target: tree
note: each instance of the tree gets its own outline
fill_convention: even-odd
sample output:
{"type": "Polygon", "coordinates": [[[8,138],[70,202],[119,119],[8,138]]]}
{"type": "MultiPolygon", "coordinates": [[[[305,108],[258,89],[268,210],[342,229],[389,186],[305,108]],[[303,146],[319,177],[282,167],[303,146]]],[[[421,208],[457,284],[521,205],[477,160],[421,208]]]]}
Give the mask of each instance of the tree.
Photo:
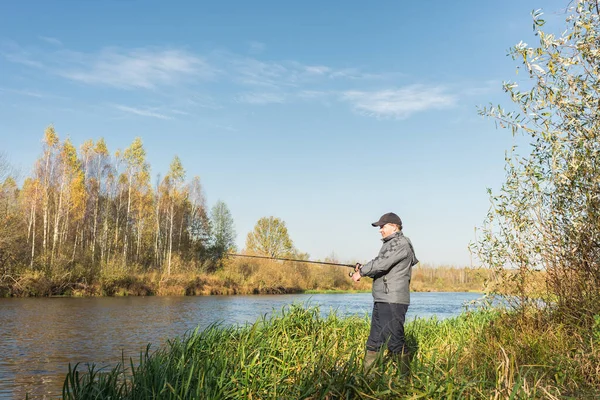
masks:
{"type": "Polygon", "coordinates": [[[138,267],[164,269],[169,275],[175,260],[216,266],[215,248],[219,248],[218,256],[235,247],[235,233],[231,216],[224,203],[218,206],[213,215],[216,239],[212,238],[211,227],[202,186],[197,176],[186,185],[184,168],[179,158],[175,156],[163,180],[159,176],[155,189],[150,186],[150,174],[141,139],[137,138],[125,151],[118,150],[112,157],[103,139],[97,141],[87,140],[80,147],[78,152],[69,139],[61,142],[53,127],[49,126],[44,132],[43,152],[35,164],[32,175],[25,178],[21,189],[4,155],[0,153],[0,267],[16,266],[14,273],[24,271],[25,266],[46,272],[48,277],[67,276],[71,279],[84,278],[90,282],[117,267],[124,272],[133,272],[138,267]],[[75,276],[74,272],[85,276],[75,276]]]}
{"type": "Polygon", "coordinates": [[[0,283],[5,275],[9,273],[19,260],[19,256],[25,257],[24,251],[27,247],[23,246],[24,239],[24,220],[19,210],[19,190],[16,182],[11,176],[11,168],[4,155],[0,152],[0,283]]]}
{"type": "Polygon", "coordinates": [[[42,194],[43,230],[43,254],[46,261],[48,260],[47,252],[50,223],[50,213],[52,185],[56,152],[59,145],[59,138],[51,124],[45,131],[43,143],[44,143],[44,152],[41,160],[37,163],[36,170],[36,178],[41,182],[42,194]]]}
{"type": "Polygon", "coordinates": [[[20,194],[22,211],[26,215],[27,225],[27,242],[31,247],[29,265],[32,269],[35,258],[36,231],[37,209],[38,205],[40,202],[40,193],[41,195],[40,182],[38,179],[27,178],[24,183],[20,194]]]}
{"type": "Polygon", "coordinates": [[[272,216],[259,219],[252,232],[249,233],[246,240],[246,250],[255,253],[273,257],[281,257],[289,255],[294,251],[293,243],[289,236],[285,222],[277,218],[272,216]]]}
{"type": "MultiPolygon", "coordinates": [[[[127,205],[125,217],[125,223],[123,253],[123,263],[127,263],[127,254],[129,243],[129,231],[132,226],[136,226],[138,233],[137,242],[139,242],[141,233],[139,224],[133,224],[131,216],[132,203],[132,199],[143,199],[145,190],[149,187],[149,179],[148,166],[145,160],[146,154],[140,137],[136,137],[130,146],[123,153],[123,158],[125,162],[126,169],[124,175],[127,185],[127,205]]],[[[138,202],[133,207],[138,211],[142,207],[138,202]]],[[[138,212],[136,216],[137,221],[141,220],[141,216],[138,212]]]]}
{"type": "Polygon", "coordinates": [[[86,177],[88,184],[88,189],[89,197],[92,202],[92,223],[90,227],[91,231],[91,238],[92,248],[91,257],[93,263],[95,261],[96,247],[98,232],[98,225],[102,206],[106,207],[106,204],[101,204],[101,199],[107,200],[106,179],[110,169],[109,154],[105,141],[101,138],[91,149],[93,143],[90,143],[90,157],[89,161],[90,167],[86,169],[86,177]]]}
{"type": "Polygon", "coordinates": [[[211,225],[213,240],[213,253],[217,259],[223,258],[224,254],[230,251],[236,251],[235,241],[236,237],[236,233],[234,227],[234,222],[230,212],[225,202],[220,200],[211,208],[211,225]]]}
{"type": "Polygon", "coordinates": [[[204,194],[203,188],[200,182],[200,179],[197,175],[188,186],[188,205],[186,221],[187,232],[189,243],[187,248],[190,258],[202,260],[207,258],[210,249],[211,233],[211,224],[206,205],[206,200],[204,194]]]}
{"type": "Polygon", "coordinates": [[[528,136],[531,146],[530,154],[521,157],[515,150],[507,158],[507,179],[499,193],[491,194],[492,205],[474,248],[481,262],[515,285],[522,302],[529,302],[528,285],[532,271],[545,270],[547,290],[546,299],[556,304],[555,308],[565,320],[576,324],[589,322],[594,315],[600,313],[600,116],[598,109],[600,102],[600,51],[599,6],[597,1],[579,0],[568,11],[566,31],[559,37],[544,32],[540,11],[533,12],[534,30],[539,39],[539,47],[530,47],[521,41],[509,53],[524,66],[531,81],[531,87],[522,90],[515,82],[504,83],[504,88],[520,111],[507,111],[499,107],[483,108],[480,113],[497,119],[501,127],[511,128],[513,135],[520,133],[528,136]]]}
{"type": "Polygon", "coordinates": [[[167,265],[167,275],[170,275],[171,269],[174,227],[176,208],[177,205],[181,204],[182,199],[181,186],[185,177],[185,171],[179,158],[176,155],[171,163],[169,171],[165,178],[165,185],[167,189],[168,213],[168,242],[167,265]]]}
{"type": "MultiPolygon", "coordinates": [[[[83,211],[86,200],[86,194],[84,182],[84,177],[81,165],[78,159],[76,150],[68,138],[60,148],[57,161],[57,170],[56,185],[53,191],[55,195],[54,204],[53,238],[52,242],[50,266],[53,266],[55,257],[61,255],[61,248],[70,233],[71,224],[76,226],[83,216],[83,211]]],[[[72,232],[74,235],[74,243],[76,246],[77,240],[77,226],[72,232]]]]}

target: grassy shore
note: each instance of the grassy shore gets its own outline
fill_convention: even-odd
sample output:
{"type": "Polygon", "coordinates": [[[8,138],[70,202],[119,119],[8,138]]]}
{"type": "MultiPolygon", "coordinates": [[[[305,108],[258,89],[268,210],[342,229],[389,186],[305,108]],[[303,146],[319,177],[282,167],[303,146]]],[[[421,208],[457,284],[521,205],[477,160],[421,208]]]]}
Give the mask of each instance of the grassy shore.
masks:
{"type": "Polygon", "coordinates": [[[442,321],[434,319],[419,319],[406,324],[407,341],[413,354],[409,372],[403,375],[395,364],[383,357],[372,371],[364,373],[362,369],[363,350],[370,323],[366,317],[340,318],[333,313],[322,319],[318,308],[293,305],[280,313],[251,325],[228,327],[216,325],[173,340],[153,353],[149,350],[138,359],[119,365],[110,371],[102,372],[93,365],[84,371],[79,365],[72,368],[66,378],[63,393],[65,399],[281,399],[389,399],[406,398],[439,399],[471,399],[592,398],[600,391],[600,380],[597,371],[600,352],[593,342],[600,338],[600,324],[586,337],[570,334],[559,326],[535,326],[535,315],[528,321],[498,310],[480,310],[442,321]]]}
{"type": "MultiPolygon", "coordinates": [[[[193,269],[184,265],[176,265],[168,276],[164,271],[144,271],[133,266],[124,267],[112,265],[96,271],[87,269],[80,266],[64,271],[46,272],[25,270],[16,276],[4,276],[0,278],[0,297],[97,296],[170,296],[258,294],[310,293],[356,292],[369,292],[371,287],[371,281],[368,277],[355,284],[348,276],[349,268],[325,266],[263,260],[234,259],[226,261],[220,269],[213,273],[207,273],[193,269]]],[[[412,291],[482,291],[488,271],[479,269],[419,266],[413,270],[412,291]]]]}

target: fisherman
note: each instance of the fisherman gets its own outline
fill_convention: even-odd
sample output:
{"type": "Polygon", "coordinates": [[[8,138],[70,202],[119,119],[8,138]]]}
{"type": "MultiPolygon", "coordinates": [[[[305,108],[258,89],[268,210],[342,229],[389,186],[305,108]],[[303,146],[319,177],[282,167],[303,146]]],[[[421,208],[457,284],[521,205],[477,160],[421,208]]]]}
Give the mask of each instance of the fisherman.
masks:
{"type": "Polygon", "coordinates": [[[372,291],[374,302],[369,336],[366,345],[366,352],[364,362],[364,370],[368,371],[386,343],[390,358],[394,359],[400,367],[402,372],[407,372],[410,356],[406,345],[404,327],[405,317],[410,301],[410,292],[409,288],[411,277],[412,267],[418,263],[412,244],[409,238],[403,235],[401,218],[396,214],[391,212],[383,215],[371,225],[379,228],[383,243],[377,257],[363,265],[357,263],[352,277],[353,281],[358,282],[364,276],[373,278],[372,291]]]}

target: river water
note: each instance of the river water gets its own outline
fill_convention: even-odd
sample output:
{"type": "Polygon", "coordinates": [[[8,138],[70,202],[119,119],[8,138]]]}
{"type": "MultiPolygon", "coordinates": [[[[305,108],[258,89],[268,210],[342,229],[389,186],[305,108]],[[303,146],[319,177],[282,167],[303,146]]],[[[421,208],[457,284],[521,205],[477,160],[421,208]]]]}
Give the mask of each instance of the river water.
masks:
{"type": "MultiPolygon", "coordinates": [[[[280,312],[284,306],[297,303],[309,306],[319,306],[323,317],[333,310],[340,316],[358,315],[364,316],[371,311],[373,297],[368,293],[355,294],[271,295],[237,296],[66,298],[44,298],[0,299],[0,399],[24,399],[27,393],[31,399],[49,399],[60,398],[69,363],[94,363],[98,366],[113,366],[124,357],[127,362],[131,356],[136,360],[149,343],[152,350],[164,344],[166,340],[181,335],[198,326],[202,329],[213,323],[221,323],[225,325],[252,323],[261,317],[280,312]]],[[[467,304],[481,297],[473,293],[412,293],[407,319],[435,317],[442,319],[460,314],[467,304]]]]}

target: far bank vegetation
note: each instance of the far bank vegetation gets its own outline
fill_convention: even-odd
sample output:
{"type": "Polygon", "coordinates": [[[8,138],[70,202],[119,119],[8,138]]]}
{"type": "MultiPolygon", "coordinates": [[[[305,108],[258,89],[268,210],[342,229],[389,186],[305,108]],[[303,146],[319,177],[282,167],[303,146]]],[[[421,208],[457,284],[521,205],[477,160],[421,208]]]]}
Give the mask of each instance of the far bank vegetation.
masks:
{"type": "MultiPolygon", "coordinates": [[[[32,296],[195,295],[271,293],[295,293],[304,291],[369,290],[369,280],[354,286],[347,275],[349,268],[285,262],[224,257],[227,252],[236,251],[234,221],[226,204],[219,200],[211,209],[207,208],[204,192],[199,176],[186,181],[186,172],[179,158],[174,157],[166,174],[152,177],[142,140],[137,137],[127,149],[110,152],[104,139],[86,141],[77,148],[69,139],[62,141],[52,125],[44,131],[41,153],[30,173],[20,184],[5,155],[0,153],[0,296],[32,296]]],[[[245,253],[308,260],[310,256],[295,249],[284,222],[272,216],[261,218],[247,236],[245,253]]],[[[415,290],[482,290],[485,274],[468,268],[416,268],[413,284],[415,290]]]]}

